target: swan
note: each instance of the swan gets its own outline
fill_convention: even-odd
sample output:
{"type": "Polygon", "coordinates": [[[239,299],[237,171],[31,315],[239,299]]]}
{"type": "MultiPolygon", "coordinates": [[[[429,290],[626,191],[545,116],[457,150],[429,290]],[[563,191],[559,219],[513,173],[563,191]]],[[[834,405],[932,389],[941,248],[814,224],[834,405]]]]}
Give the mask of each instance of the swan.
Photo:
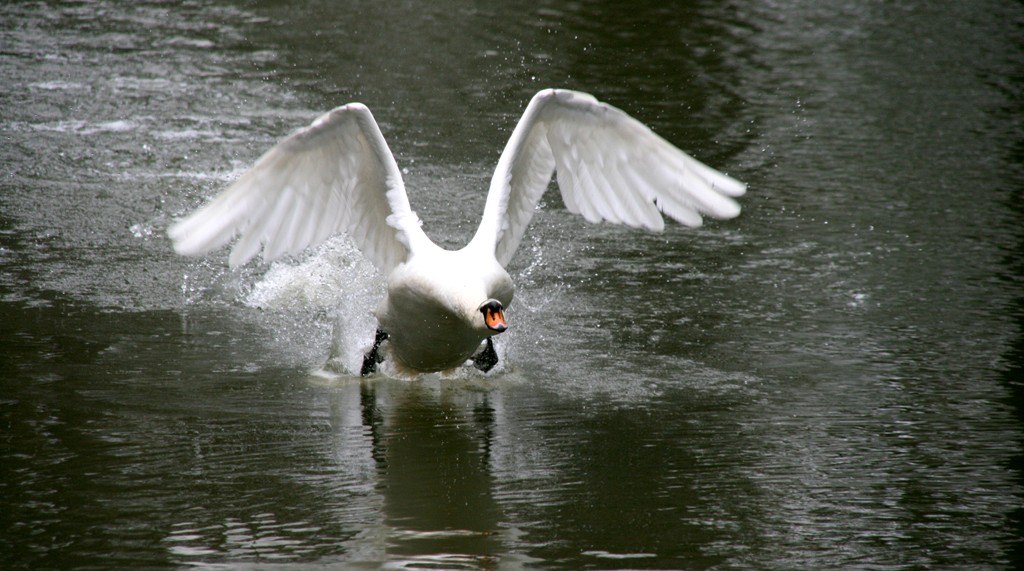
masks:
{"type": "Polygon", "coordinates": [[[330,111],[275,145],[224,192],[167,230],[177,254],[201,256],[239,238],[228,257],[231,268],[244,264],[261,251],[265,262],[318,245],[336,233],[344,232],[386,278],[386,294],[375,311],[378,331],[359,371],[370,375],[385,358],[393,360],[396,370],[413,373],[447,371],[471,361],[485,373],[499,361],[491,339],[509,328],[505,313],[513,298],[513,283],[506,269],[554,172],[566,209],[593,223],[604,221],[660,232],[664,227],[663,214],[689,227],[701,226],[702,214],[719,219],[736,217],[741,210],[734,198],[744,194],[746,185],[694,159],[621,110],[580,91],[544,89],[532,98],[501,154],[489,187],[479,227],[465,248],[452,251],[436,246],[422,230],[420,220],[409,204],[401,173],[369,108],[353,102],[330,111]]]}

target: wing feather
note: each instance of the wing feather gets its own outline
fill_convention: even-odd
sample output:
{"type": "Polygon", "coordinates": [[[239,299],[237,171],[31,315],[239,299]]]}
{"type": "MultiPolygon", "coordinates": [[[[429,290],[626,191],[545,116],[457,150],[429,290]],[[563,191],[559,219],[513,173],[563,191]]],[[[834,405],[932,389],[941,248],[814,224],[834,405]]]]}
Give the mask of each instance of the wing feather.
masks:
{"type": "Polygon", "coordinates": [[[697,161],[622,111],[581,92],[549,89],[540,92],[532,99],[503,151],[489,189],[483,218],[472,243],[482,248],[492,248],[499,262],[506,264],[510,261],[554,172],[566,209],[592,222],[607,221],[658,231],[664,228],[662,213],[688,226],[701,226],[703,215],[723,219],[738,216],[740,208],[733,198],[745,194],[744,184],[697,161]]]}
{"type": "Polygon", "coordinates": [[[363,104],[353,103],[335,109],[281,141],[261,157],[255,165],[219,196],[168,230],[176,251],[185,255],[202,255],[225,245],[239,235],[228,260],[232,267],[244,264],[262,250],[264,260],[268,261],[318,245],[335,233],[347,231],[367,258],[385,274],[403,261],[421,240],[427,240],[409,203],[399,169],[370,111],[363,104]]]}
{"type": "Polygon", "coordinates": [[[605,173],[610,185],[617,190],[620,195],[624,196],[624,203],[626,210],[624,214],[631,225],[640,227],[653,231],[661,231],[664,227],[664,221],[654,202],[654,192],[649,186],[635,178],[629,176],[629,170],[624,175],[619,164],[613,163],[606,169],[605,173]],[[635,192],[623,192],[622,189],[631,189],[635,192]]]}

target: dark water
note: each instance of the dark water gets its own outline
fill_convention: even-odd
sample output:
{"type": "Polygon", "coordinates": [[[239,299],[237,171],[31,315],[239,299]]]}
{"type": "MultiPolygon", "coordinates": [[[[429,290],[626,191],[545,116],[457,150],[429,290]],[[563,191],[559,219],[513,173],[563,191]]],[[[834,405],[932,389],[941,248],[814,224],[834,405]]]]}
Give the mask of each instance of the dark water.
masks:
{"type": "Polygon", "coordinates": [[[692,2],[686,3],[532,2],[498,8],[482,3],[101,2],[11,2],[0,7],[0,560],[2,568],[335,568],[1015,569],[1024,566],[1024,263],[1024,9],[1018,2],[692,2]],[[221,189],[277,139],[335,105],[358,99],[373,109],[406,174],[411,200],[438,241],[455,247],[471,236],[496,157],[529,96],[548,85],[583,89],[632,113],[679,146],[751,185],[740,219],[651,235],[569,218],[556,197],[547,199],[512,266],[519,289],[501,344],[505,367],[490,376],[361,381],[346,374],[373,331],[368,312],[380,290],[369,267],[340,239],[298,260],[228,272],[224,252],[201,261],[176,258],[163,232],[168,224],[221,189]]]}

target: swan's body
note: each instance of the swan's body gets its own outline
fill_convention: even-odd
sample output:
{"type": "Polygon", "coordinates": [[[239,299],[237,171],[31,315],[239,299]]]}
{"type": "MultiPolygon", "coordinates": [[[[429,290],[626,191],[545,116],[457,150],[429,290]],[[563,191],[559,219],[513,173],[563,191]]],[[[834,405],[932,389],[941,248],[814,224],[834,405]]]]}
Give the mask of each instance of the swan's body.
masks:
{"type": "Polygon", "coordinates": [[[387,332],[389,336],[391,355],[402,367],[416,371],[436,371],[450,369],[462,365],[479,349],[482,340],[501,332],[487,327],[480,310],[481,303],[494,299],[507,308],[513,298],[513,286],[510,276],[492,255],[478,254],[474,249],[466,248],[456,251],[448,251],[435,246],[426,252],[418,253],[407,262],[396,267],[388,278],[386,296],[376,311],[380,330],[387,332]]]}
{"type": "Polygon", "coordinates": [[[224,193],[168,230],[178,253],[197,256],[221,247],[240,234],[229,259],[232,266],[244,264],[262,249],[266,261],[319,244],[337,232],[348,232],[361,250],[387,278],[387,293],[377,310],[378,336],[363,370],[375,368],[381,341],[388,339],[389,354],[401,368],[417,371],[440,371],[463,365],[487,339],[487,349],[494,354],[489,339],[507,328],[501,309],[512,303],[513,285],[504,267],[510,260],[554,171],[567,209],[593,222],[604,220],[658,231],[664,227],[663,213],[688,226],[700,226],[702,213],[718,218],[734,218],[740,211],[732,197],[744,194],[743,184],[693,159],[623,112],[582,93],[565,90],[542,90],[532,99],[498,161],[478,230],[468,245],[457,251],[442,250],[424,234],[407,198],[400,171],[368,108],[356,102],[333,110],[276,145],[224,193]]]}

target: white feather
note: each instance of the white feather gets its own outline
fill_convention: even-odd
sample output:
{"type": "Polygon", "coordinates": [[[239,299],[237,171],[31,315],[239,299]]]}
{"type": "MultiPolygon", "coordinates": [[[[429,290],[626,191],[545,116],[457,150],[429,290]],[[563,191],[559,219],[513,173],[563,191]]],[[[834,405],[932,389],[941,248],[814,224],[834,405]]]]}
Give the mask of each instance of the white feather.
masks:
{"type": "Polygon", "coordinates": [[[381,271],[387,273],[407,258],[411,245],[427,241],[409,205],[400,171],[370,111],[362,104],[354,103],[336,109],[320,117],[309,127],[297,131],[264,154],[251,169],[213,201],[169,229],[176,251],[185,255],[201,255],[225,245],[237,234],[241,237],[232,250],[230,265],[243,265],[262,249],[266,262],[319,244],[338,231],[348,232],[361,250],[381,271]],[[388,225],[387,219],[392,213],[401,215],[396,226],[388,225]]]}
{"type": "Polygon", "coordinates": [[[732,199],[746,192],[744,184],[703,164],[672,145],[627,114],[584,93],[554,89],[541,91],[530,102],[502,154],[489,191],[484,216],[474,241],[494,247],[499,262],[508,264],[554,171],[563,200],[569,212],[581,214],[590,222],[607,221],[656,230],[664,228],[657,210],[688,226],[700,226],[701,214],[722,219],[738,216],[740,206],[732,199]],[[535,159],[550,156],[548,160],[535,159]]]}
{"type": "Polygon", "coordinates": [[[480,305],[495,300],[507,307],[513,296],[512,282],[504,267],[511,259],[554,172],[566,208],[592,222],[606,221],[659,231],[665,227],[662,213],[688,226],[700,226],[703,214],[718,218],[738,216],[740,208],[732,198],[744,194],[745,185],[693,159],[620,110],[582,93],[564,90],[545,90],[533,97],[501,155],[490,186],[480,226],[470,243],[459,251],[447,251],[433,244],[422,232],[419,219],[411,209],[399,169],[369,109],[355,102],[327,113],[270,149],[251,169],[214,200],[168,229],[177,253],[197,256],[223,246],[238,236],[228,261],[234,267],[245,263],[262,250],[265,261],[318,245],[337,232],[348,233],[363,253],[388,277],[387,295],[376,312],[381,329],[389,333],[390,353],[400,370],[437,371],[463,364],[484,339],[501,331],[487,327],[480,305]]]}

